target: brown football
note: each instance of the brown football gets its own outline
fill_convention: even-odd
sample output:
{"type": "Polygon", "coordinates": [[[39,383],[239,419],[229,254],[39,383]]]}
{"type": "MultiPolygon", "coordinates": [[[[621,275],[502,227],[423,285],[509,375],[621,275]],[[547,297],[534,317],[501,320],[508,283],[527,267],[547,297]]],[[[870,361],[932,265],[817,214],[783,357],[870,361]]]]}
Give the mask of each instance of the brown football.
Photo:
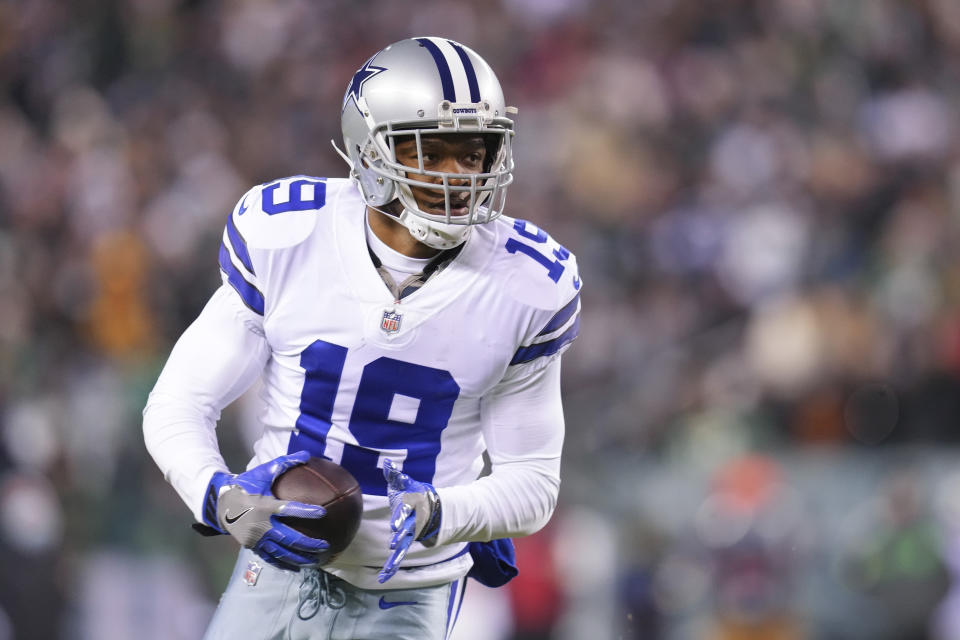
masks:
{"type": "Polygon", "coordinates": [[[325,458],[311,457],[306,463],[289,469],[275,480],[271,490],[277,498],[323,506],[326,510],[326,516],[315,520],[302,518],[280,517],[281,521],[308,536],[325,540],[329,543],[332,553],[338,553],[347,547],[355,536],[360,525],[363,508],[362,492],[357,481],[348,470],[325,458]]]}

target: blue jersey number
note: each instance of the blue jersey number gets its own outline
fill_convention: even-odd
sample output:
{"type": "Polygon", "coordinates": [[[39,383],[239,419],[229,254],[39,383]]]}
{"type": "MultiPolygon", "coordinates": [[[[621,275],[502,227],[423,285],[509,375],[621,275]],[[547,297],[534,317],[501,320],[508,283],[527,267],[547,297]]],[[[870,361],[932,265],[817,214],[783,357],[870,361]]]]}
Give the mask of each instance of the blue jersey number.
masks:
{"type": "MultiPolygon", "coordinates": [[[[449,422],[460,388],[448,371],[414,364],[382,356],[367,364],[362,372],[348,427],[358,444],[345,443],[341,464],[356,477],[364,493],[370,495],[386,495],[386,485],[379,463],[381,452],[389,457],[392,452],[406,452],[402,470],[420,482],[432,482],[440,446],[440,435],[449,422]],[[391,411],[398,398],[414,416],[412,423],[391,418],[391,411]]],[[[347,355],[347,348],[318,339],[303,351],[300,362],[306,373],[300,406],[301,414],[296,423],[297,431],[291,436],[288,453],[306,449],[314,456],[324,456],[334,405],[347,355]]]]}
{"type": "MultiPolygon", "coordinates": [[[[510,253],[515,253],[519,252],[525,254],[546,268],[548,277],[557,283],[564,272],[565,266],[561,263],[569,258],[570,252],[562,246],[555,248],[552,253],[555,259],[552,260],[535,247],[513,238],[509,238],[503,247],[510,253]]],[[[527,229],[528,221],[518,219],[514,223],[514,230],[522,237],[539,244],[547,243],[548,237],[544,231],[534,227],[537,233],[533,233],[527,229]]]]}
{"type": "Polygon", "coordinates": [[[298,179],[288,183],[288,199],[275,203],[277,191],[283,181],[273,183],[264,187],[262,191],[262,210],[269,215],[298,211],[316,210],[322,208],[325,203],[325,182],[319,180],[305,179],[298,179]],[[309,199],[303,199],[306,194],[310,195],[309,199]]]}

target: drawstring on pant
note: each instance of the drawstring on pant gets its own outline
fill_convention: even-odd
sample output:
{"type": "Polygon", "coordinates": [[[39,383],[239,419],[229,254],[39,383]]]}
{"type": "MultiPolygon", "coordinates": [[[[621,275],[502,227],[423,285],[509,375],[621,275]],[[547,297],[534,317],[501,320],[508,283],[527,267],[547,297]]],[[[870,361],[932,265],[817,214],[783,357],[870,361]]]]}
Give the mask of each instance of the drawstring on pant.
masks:
{"type": "Polygon", "coordinates": [[[299,590],[297,614],[301,620],[308,620],[315,616],[321,606],[327,606],[333,609],[341,609],[346,603],[346,594],[341,588],[331,583],[330,575],[315,568],[306,568],[301,570],[303,574],[303,578],[299,590]]]}

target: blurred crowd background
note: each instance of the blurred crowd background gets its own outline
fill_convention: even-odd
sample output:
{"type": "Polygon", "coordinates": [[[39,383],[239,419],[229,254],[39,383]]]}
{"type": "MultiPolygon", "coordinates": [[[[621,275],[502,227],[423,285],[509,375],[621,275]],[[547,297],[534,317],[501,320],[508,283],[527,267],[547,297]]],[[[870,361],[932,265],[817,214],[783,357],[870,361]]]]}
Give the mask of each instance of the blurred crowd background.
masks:
{"type": "MultiPolygon", "coordinates": [[[[141,444],[140,410],[173,342],[218,285],[217,252],[225,217],[248,186],[287,175],[343,176],[346,170],[328,142],[338,138],[341,97],[355,69],[376,50],[403,37],[442,34],[474,47],[495,67],[517,115],[517,181],[508,198],[508,213],[540,224],[578,255],[584,280],[582,336],[564,358],[567,429],[561,506],[547,529],[517,543],[522,575],[507,588],[494,591],[470,585],[458,636],[461,640],[960,639],[960,284],[960,3],[954,0],[541,0],[402,1],[2,0],[0,15],[0,639],[198,639],[226,581],[236,550],[230,540],[200,538],[189,529],[190,515],[161,477],[141,444]]],[[[227,459],[239,470],[246,462],[255,413],[246,399],[224,413],[220,433],[227,459]]]]}

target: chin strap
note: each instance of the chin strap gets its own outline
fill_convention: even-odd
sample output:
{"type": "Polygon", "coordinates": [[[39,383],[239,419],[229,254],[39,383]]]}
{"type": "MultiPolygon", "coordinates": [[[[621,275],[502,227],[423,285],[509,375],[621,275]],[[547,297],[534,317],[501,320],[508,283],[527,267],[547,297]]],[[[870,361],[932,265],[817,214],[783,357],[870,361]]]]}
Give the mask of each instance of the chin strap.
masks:
{"type": "MultiPolygon", "coordinates": [[[[471,232],[472,225],[458,225],[429,221],[412,212],[409,207],[405,206],[402,198],[392,202],[399,202],[403,209],[399,215],[387,209],[375,206],[368,201],[361,187],[360,192],[366,206],[372,209],[397,220],[406,227],[412,236],[419,242],[435,249],[442,250],[451,249],[464,243],[471,232]]],[[[353,161],[331,140],[332,146],[350,168],[350,177],[358,183],[359,178],[353,161]]]]}
{"type": "Polygon", "coordinates": [[[355,173],[354,168],[355,170],[354,164],[347,154],[338,147],[335,141],[331,139],[330,141],[335,151],[347,164],[350,168],[351,174],[355,173]]]}
{"type": "Polygon", "coordinates": [[[442,250],[451,249],[464,243],[472,230],[472,225],[456,225],[429,221],[421,218],[405,207],[398,219],[408,230],[416,240],[432,248],[442,250]]]}
{"type": "MultiPolygon", "coordinates": [[[[371,205],[365,201],[366,206],[399,222],[405,227],[414,239],[432,248],[440,250],[447,250],[462,245],[468,238],[472,230],[472,225],[457,225],[428,221],[418,216],[405,207],[399,215],[388,209],[371,205]]],[[[400,202],[396,200],[392,202],[400,202]]]]}

